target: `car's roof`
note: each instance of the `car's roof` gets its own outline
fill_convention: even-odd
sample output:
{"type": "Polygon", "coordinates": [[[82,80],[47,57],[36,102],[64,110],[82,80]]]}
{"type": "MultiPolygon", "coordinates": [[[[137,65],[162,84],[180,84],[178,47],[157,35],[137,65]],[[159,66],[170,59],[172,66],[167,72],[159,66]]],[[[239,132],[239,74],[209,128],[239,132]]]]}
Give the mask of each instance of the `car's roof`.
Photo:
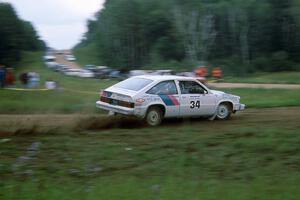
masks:
{"type": "Polygon", "coordinates": [[[159,80],[159,81],[170,80],[192,80],[197,78],[193,77],[187,77],[183,76],[167,75],[139,75],[141,76],[136,76],[134,77],[149,79],[156,81],[159,80]]]}

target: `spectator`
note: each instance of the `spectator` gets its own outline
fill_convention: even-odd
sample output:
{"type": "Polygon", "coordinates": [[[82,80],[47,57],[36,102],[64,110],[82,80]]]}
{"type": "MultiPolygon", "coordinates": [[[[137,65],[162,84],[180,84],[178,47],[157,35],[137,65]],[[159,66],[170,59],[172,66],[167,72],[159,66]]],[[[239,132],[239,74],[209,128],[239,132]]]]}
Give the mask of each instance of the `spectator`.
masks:
{"type": "Polygon", "coordinates": [[[20,80],[24,87],[27,87],[28,81],[28,73],[25,72],[20,75],[20,80]]]}
{"type": "Polygon", "coordinates": [[[34,72],[30,72],[29,75],[29,87],[32,88],[37,88],[39,87],[40,77],[38,73],[34,72]]]}
{"type": "Polygon", "coordinates": [[[196,76],[201,77],[207,77],[208,76],[208,72],[207,67],[203,66],[199,67],[195,70],[195,72],[196,76]]]}
{"type": "Polygon", "coordinates": [[[15,81],[15,77],[13,71],[13,69],[12,68],[8,68],[6,74],[6,85],[9,86],[14,85],[15,81]]]}
{"type": "Polygon", "coordinates": [[[215,67],[217,68],[214,68],[212,72],[212,76],[217,79],[221,79],[222,77],[222,71],[220,67],[215,67]]]}
{"type": "Polygon", "coordinates": [[[5,67],[1,65],[0,66],[0,88],[1,88],[5,87],[6,73],[5,67]]]}
{"type": "Polygon", "coordinates": [[[49,80],[45,82],[45,88],[48,89],[56,89],[57,87],[57,83],[55,81],[49,80]]]}

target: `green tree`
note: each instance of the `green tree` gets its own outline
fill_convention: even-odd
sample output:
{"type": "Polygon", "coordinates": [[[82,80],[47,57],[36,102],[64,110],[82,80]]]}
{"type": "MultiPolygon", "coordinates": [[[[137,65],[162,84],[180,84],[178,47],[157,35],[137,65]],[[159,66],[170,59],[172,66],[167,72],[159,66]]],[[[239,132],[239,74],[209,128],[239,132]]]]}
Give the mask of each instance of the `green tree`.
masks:
{"type": "Polygon", "coordinates": [[[9,66],[14,64],[20,60],[22,50],[34,51],[37,50],[45,50],[45,43],[39,39],[35,30],[31,24],[20,19],[17,15],[14,9],[10,4],[6,3],[0,3],[0,28],[1,26],[0,33],[0,64],[8,65],[9,66]]]}

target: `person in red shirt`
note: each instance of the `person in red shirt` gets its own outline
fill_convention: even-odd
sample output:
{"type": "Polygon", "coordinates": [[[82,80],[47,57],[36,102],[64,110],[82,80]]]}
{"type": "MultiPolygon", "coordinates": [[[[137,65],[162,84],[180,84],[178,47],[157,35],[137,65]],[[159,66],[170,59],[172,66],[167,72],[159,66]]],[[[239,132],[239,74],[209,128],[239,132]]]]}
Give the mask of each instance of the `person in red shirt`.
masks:
{"type": "Polygon", "coordinates": [[[6,73],[5,82],[7,86],[9,86],[14,85],[15,81],[15,76],[13,72],[13,69],[12,68],[8,68],[6,73]]]}

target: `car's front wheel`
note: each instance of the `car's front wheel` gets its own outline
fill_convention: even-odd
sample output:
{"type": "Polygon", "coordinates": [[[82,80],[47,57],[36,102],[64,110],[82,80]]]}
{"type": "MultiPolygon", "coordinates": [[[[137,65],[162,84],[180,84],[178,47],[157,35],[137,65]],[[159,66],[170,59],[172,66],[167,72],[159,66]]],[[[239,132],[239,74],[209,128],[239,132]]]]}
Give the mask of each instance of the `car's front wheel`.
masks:
{"type": "Polygon", "coordinates": [[[229,118],[232,112],[232,110],[229,104],[225,103],[221,103],[218,107],[217,109],[217,113],[216,118],[220,120],[225,120],[229,118]]]}
{"type": "Polygon", "coordinates": [[[145,120],[149,126],[157,126],[161,124],[163,118],[163,114],[161,109],[157,107],[153,107],[149,109],[146,115],[145,120]]]}

